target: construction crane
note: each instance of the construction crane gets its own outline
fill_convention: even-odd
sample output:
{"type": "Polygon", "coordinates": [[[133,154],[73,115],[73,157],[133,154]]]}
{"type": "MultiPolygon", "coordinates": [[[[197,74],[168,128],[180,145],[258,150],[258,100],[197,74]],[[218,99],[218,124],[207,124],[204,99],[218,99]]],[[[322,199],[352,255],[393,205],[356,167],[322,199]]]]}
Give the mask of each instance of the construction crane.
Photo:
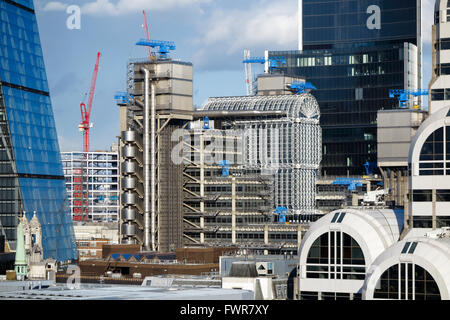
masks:
{"type": "Polygon", "coordinates": [[[313,90],[317,90],[317,89],[312,83],[308,82],[300,82],[296,81],[289,85],[289,89],[293,91],[294,94],[299,94],[308,93],[312,91],[313,90]]]}
{"type": "Polygon", "coordinates": [[[280,68],[280,64],[285,66],[287,61],[286,57],[271,57],[267,59],[263,57],[251,57],[249,50],[244,50],[244,58],[243,63],[245,67],[246,79],[247,91],[247,95],[255,95],[255,89],[253,83],[253,79],[251,71],[251,64],[264,64],[268,63],[269,74],[273,72],[280,68]]]}
{"type": "Polygon", "coordinates": [[[393,89],[389,91],[389,97],[392,98],[397,98],[399,102],[399,107],[402,108],[407,108],[407,103],[409,100],[409,96],[413,96],[416,97],[421,96],[425,96],[429,94],[429,91],[425,90],[409,90],[397,89],[393,89]]]}
{"type": "Polygon", "coordinates": [[[91,86],[89,94],[88,104],[87,107],[83,101],[80,106],[82,122],[79,126],[79,130],[83,133],[83,152],[89,152],[90,148],[90,139],[89,132],[91,127],[92,129],[92,125],[90,122],[90,118],[92,109],[92,105],[93,101],[97,78],[100,58],[102,53],[98,52],[94,72],[92,77],[91,86]]]}
{"type": "Polygon", "coordinates": [[[168,55],[171,51],[176,50],[176,47],[174,42],[170,41],[148,40],[146,39],[142,39],[136,43],[136,45],[149,47],[158,49],[157,50],[159,57],[157,58],[162,59],[168,59],[168,55]]]}
{"type": "MultiPolygon", "coordinates": [[[[146,40],[149,41],[150,39],[149,31],[147,21],[145,10],[143,10],[143,25],[145,32],[146,40]]],[[[149,46],[147,46],[147,55],[149,60],[152,60],[151,47],[149,46]]]]}

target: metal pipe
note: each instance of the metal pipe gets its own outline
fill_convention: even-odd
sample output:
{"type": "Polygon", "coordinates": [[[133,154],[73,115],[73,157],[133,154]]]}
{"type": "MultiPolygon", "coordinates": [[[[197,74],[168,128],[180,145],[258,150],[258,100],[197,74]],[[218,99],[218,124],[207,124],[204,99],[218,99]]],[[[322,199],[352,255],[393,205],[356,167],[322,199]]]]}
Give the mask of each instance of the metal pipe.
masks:
{"type": "Polygon", "coordinates": [[[150,112],[149,91],[150,73],[148,69],[143,68],[141,69],[145,74],[145,95],[144,118],[144,246],[147,251],[150,247],[150,201],[149,197],[150,193],[150,175],[149,171],[150,165],[150,152],[149,148],[150,142],[150,127],[149,123],[150,121],[149,116],[150,112]]]}
{"type": "Polygon", "coordinates": [[[155,85],[153,81],[151,84],[151,147],[151,227],[152,249],[154,251],[156,251],[155,235],[156,213],[156,129],[156,108],[155,89],[155,85]]]}

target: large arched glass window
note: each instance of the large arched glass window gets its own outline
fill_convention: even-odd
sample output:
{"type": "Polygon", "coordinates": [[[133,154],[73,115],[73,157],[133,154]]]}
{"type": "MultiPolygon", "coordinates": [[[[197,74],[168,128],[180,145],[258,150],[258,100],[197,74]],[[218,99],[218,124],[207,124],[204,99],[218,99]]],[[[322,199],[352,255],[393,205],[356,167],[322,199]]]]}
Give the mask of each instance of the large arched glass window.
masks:
{"type": "Polygon", "coordinates": [[[421,150],[419,166],[419,175],[423,176],[438,175],[450,175],[450,127],[441,127],[431,134],[425,142],[421,150]]]}
{"type": "Polygon", "coordinates": [[[410,263],[401,263],[393,266],[386,270],[382,275],[377,284],[374,295],[374,299],[410,300],[441,300],[440,292],[437,284],[431,275],[423,268],[418,265],[410,263]]]}
{"type": "Polygon", "coordinates": [[[360,246],[353,238],[344,232],[336,231],[331,231],[320,236],[313,244],[308,252],[307,263],[307,278],[345,279],[364,280],[365,276],[365,262],[364,255],[360,246]]]}

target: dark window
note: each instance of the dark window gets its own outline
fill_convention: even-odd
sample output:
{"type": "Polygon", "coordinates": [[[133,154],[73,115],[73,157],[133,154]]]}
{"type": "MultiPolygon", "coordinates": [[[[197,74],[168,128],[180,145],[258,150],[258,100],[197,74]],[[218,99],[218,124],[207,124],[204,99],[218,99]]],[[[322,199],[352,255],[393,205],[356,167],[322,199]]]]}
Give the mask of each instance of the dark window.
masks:
{"type": "Polygon", "coordinates": [[[413,216],[413,227],[416,228],[432,228],[432,217],[430,216],[413,216]]]}
{"type": "Polygon", "coordinates": [[[406,299],[408,293],[408,299],[423,300],[439,300],[441,299],[439,290],[437,284],[431,275],[423,268],[417,265],[401,263],[400,266],[400,284],[399,281],[399,265],[394,265],[383,273],[379,280],[374,294],[374,298],[381,299],[391,299],[395,300],[402,299],[406,299]],[[415,292],[415,296],[413,296],[412,288],[414,281],[415,292]],[[406,292],[406,284],[408,284],[408,292],[406,292]],[[407,269],[409,273],[405,273],[407,269]]]}
{"type": "Polygon", "coordinates": [[[432,190],[413,190],[413,202],[432,202],[432,190]]]}

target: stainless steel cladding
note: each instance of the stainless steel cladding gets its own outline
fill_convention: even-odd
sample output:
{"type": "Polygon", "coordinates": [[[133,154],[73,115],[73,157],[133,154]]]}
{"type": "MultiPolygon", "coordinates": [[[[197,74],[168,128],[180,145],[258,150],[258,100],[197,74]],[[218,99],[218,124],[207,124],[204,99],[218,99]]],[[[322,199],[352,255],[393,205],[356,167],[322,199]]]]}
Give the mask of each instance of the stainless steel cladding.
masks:
{"type": "Polygon", "coordinates": [[[138,183],[136,178],[134,177],[124,177],[126,178],[122,178],[122,188],[125,189],[136,189],[137,187],[137,183],[138,183]]]}
{"type": "Polygon", "coordinates": [[[129,192],[127,192],[122,195],[122,204],[127,205],[136,205],[137,203],[137,196],[135,193],[129,192]]]}
{"type": "Polygon", "coordinates": [[[134,221],[137,217],[137,213],[136,209],[132,208],[126,208],[122,210],[122,219],[129,221],[134,221]]]}
{"type": "Polygon", "coordinates": [[[138,149],[134,146],[126,146],[122,148],[122,156],[126,158],[136,158],[137,156],[138,149]]]}
{"type": "Polygon", "coordinates": [[[126,142],[131,143],[136,141],[136,132],[134,131],[123,131],[121,136],[123,141],[126,142]]]}
{"type": "Polygon", "coordinates": [[[133,236],[137,234],[137,227],[135,224],[131,223],[125,223],[123,224],[122,225],[122,234],[126,236],[133,236]]]}

